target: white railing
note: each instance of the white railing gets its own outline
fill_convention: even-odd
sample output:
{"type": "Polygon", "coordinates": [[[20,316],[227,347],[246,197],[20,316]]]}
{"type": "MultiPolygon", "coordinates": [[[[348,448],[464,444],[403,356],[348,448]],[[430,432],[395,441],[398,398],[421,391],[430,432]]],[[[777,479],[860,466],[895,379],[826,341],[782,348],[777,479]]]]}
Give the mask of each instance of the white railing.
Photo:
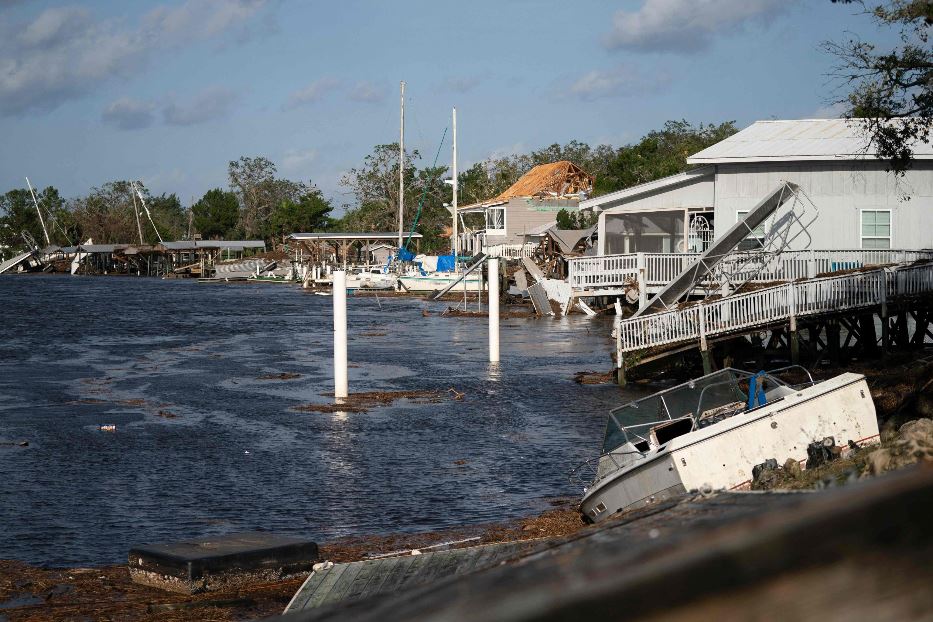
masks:
{"type": "MultiPolygon", "coordinates": [[[[753,253],[733,253],[720,264],[720,270],[733,273],[733,281],[749,280],[756,282],[787,281],[815,277],[820,274],[874,265],[911,262],[923,259],[933,259],[933,251],[907,250],[807,250],[784,252],[778,255],[757,255],[753,253]]],[[[653,286],[666,285],[700,256],[696,253],[631,253],[568,259],[568,278],[572,287],[578,290],[620,287],[637,280],[638,272],[643,268],[644,285],[653,286]]]]}
{"type": "Polygon", "coordinates": [[[490,257],[496,257],[512,259],[519,259],[532,256],[534,251],[539,246],[535,243],[526,243],[522,244],[502,244],[483,246],[483,252],[490,257]]]}
{"type": "Polygon", "coordinates": [[[638,273],[637,254],[626,254],[622,255],[611,255],[592,257],[573,258],[568,261],[568,279],[571,286],[580,289],[622,286],[634,282],[638,273]]]}
{"type": "Polygon", "coordinates": [[[909,267],[881,269],[819,278],[770,287],[744,294],[735,295],[707,303],[699,303],[683,308],[620,321],[618,325],[622,352],[629,352],[659,346],[706,339],[714,336],[788,320],[792,318],[849,309],[876,306],[898,297],[933,293],[933,263],[909,267]]]}

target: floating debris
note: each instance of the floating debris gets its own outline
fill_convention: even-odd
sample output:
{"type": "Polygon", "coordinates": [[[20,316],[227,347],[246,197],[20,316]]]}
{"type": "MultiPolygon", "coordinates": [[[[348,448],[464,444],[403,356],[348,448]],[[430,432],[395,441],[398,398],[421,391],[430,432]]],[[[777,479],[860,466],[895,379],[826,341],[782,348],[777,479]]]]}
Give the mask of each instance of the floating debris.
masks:
{"type": "Polygon", "coordinates": [[[300,378],[302,374],[291,372],[284,372],[276,374],[267,374],[256,377],[261,380],[288,380],[300,378]]]}
{"type": "MultiPolygon", "coordinates": [[[[439,403],[443,401],[449,392],[453,392],[453,399],[461,400],[464,394],[449,388],[447,392],[429,390],[403,391],[394,391],[384,392],[380,391],[352,393],[346,398],[341,398],[340,403],[324,404],[309,404],[293,407],[295,411],[325,413],[346,412],[359,413],[366,412],[371,408],[389,405],[398,400],[405,399],[415,403],[439,403]]],[[[324,397],[333,397],[333,393],[326,393],[324,397]]]]}

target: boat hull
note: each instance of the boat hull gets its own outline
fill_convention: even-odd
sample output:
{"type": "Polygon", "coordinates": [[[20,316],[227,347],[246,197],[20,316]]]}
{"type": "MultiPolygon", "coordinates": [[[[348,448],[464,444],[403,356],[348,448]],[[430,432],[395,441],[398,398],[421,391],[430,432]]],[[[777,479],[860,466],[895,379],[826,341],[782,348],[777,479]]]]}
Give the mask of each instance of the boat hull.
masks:
{"type": "MultiPolygon", "coordinates": [[[[404,289],[414,292],[430,292],[442,289],[458,281],[461,275],[455,274],[442,274],[430,274],[426,276],[402,276],[399,279],[404,289]]],[[[468,292],[476,292],[481,286],[485,291],[485,286],[481,284],[480,276],[469,275],[465,280],[466,284],[465,287],[468,292]]],[[[462,291],[464,285],[462,282],[457,284],[456,291],[462,291]]]]}
{"type": "Polygon", "coordinates": [[[789,457],[799,461],[806,459],[808,444],[829,437],[834,438],[837,445],[846,446],[849,441],[862,445],[877,442],[879,433],[875,409],[864,376],[846,373],[789,395],[776,402],[748,412],[738,414],[716,424],[673,439],[641,460],[604,478],[589,489],[581,502],[581,511],[590,520],[599,521],[616,512],[649,505],[683,492],[704,489],[731,489],[750,483],[754,466],[772,458],[782,463],[789,457]]]}

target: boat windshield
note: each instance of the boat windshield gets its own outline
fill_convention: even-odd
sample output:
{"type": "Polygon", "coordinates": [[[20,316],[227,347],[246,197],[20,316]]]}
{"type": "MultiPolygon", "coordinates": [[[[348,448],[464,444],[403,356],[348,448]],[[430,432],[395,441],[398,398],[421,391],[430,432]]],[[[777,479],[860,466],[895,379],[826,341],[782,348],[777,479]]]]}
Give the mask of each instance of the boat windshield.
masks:
{"type": "Polygon", "coordinates": [[[658,443],[664,438],[671,438],[671,432],[665,437],[657,431],[668,424],[675,430],[674,421],[683,420],[675,426],[679,434],[710,425],[752,407],[757,407],[781,397],[789,391],[789,385],[773,375],[779,371],[755,374],[731,368],[727,368],[632,402],[610,411],[603,443],[603,453],[610,452],[627,443],[632,443],[638,450],[646,451],[650,443],[658,443]],[[749,387],[754,382],[753,401],[749,403],[749,387]]]}

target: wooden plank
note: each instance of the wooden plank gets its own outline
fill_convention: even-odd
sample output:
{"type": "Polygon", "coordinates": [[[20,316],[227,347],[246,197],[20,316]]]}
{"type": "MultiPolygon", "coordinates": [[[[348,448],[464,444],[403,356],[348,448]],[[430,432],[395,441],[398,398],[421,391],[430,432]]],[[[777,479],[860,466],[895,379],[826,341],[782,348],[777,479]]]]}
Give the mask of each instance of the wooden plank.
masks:
{"type": "Polygon", "coordinates": [[[324,578],[317,588],[306,602],[305,608],[318,607],[326,602],[331,591],[337,584],[340,578],[346,570],[348,565],[344,564],[339,564],[323,572],[324,578]]]}

